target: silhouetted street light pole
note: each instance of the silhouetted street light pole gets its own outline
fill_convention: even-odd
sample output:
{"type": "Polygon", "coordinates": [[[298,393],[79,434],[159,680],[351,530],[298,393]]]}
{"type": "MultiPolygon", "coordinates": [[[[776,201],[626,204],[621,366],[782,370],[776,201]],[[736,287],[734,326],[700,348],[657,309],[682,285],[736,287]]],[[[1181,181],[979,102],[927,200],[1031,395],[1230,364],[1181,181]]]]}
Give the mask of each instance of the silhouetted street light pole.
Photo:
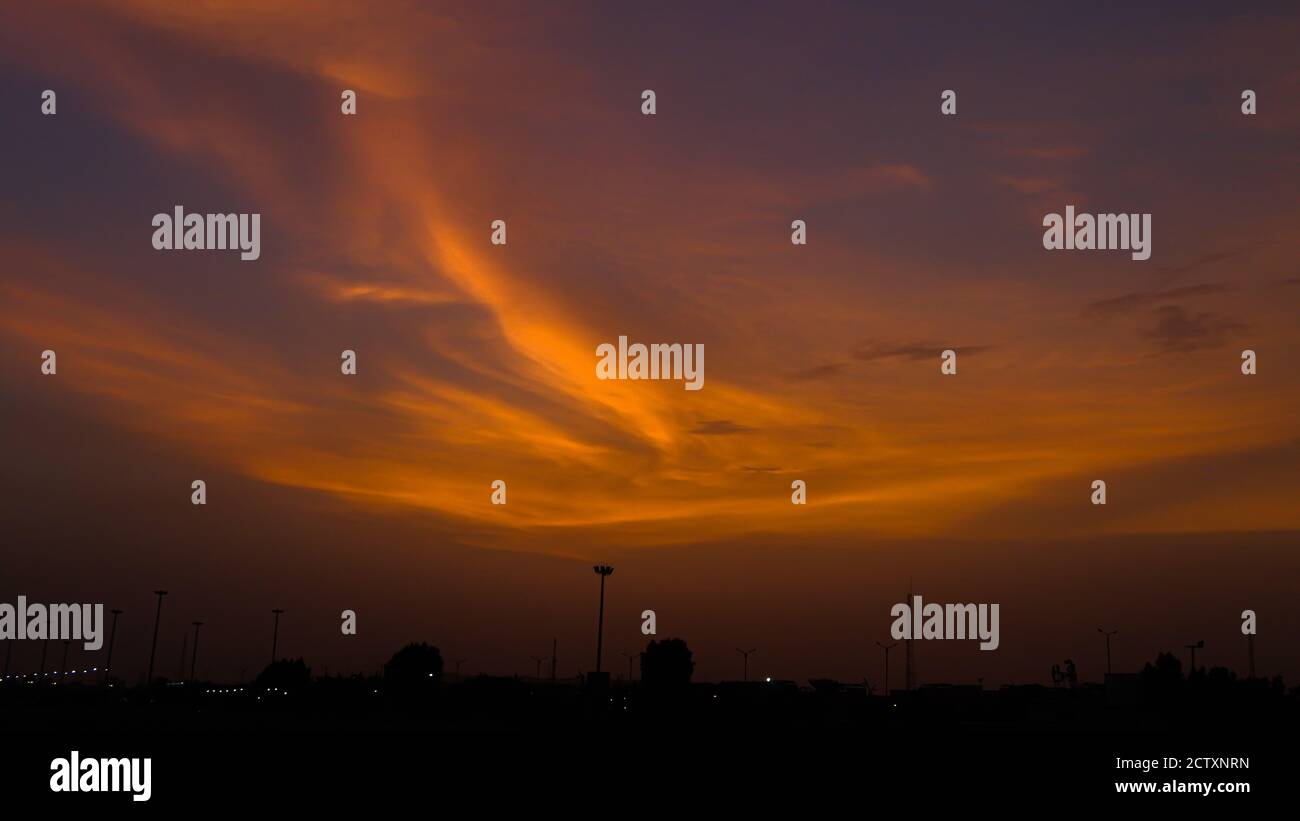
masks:
{"type": "Polygon", "coordinates": [[[748,650],[744,650],[737,648],[737,652],[742,655],[744,660],[743,673],[743,682],[748,682],[748,658],[750,654],[756,652],[757,648],[751,648],[748,650]]]}
{"type": "Polygon", "coordinates": [[[529,655],[529,658],[535,662],[535,679],[540,680],[540,670],[542,662],[546,660],[546,657],[538,657],[529,655]]]}
{"type": "Polygon", "coordinates": [[[187,631],[183,634],[181,652],[177,669],[176,682],[186,682],[186,677],[184,668],[185,656],[189,654],[189,632],[187,631]]]}
{"type": "Polygon", "coordinates": [[[624,652],[620,654],[628,659],[629,669],[628,681],[630,682],[634,680],[633,667],[634,661],[639,655],[639,653],[628,653],[624,652]]]}
{"type": "Polygon", "coordinates": [[[119,609],[111,609],[110,612],[113,616],[113,622],[111,627],[107,655],[107,659],[105,665],[103,679],[107,680],[111,666],[116,628],[118,617],[123,611],[119,609]]]}
{"type": "Polygon", "coordinates": [[[1107,672],[1108,677],[1112,673],[1111,662],[1111,650],[1110,641],[1111,637],[1119,632],[1118,629],[1110,631],[1106,631],[1099,627],[1096,630],[1104,635],[1106,644],[1107,672]]]}
{"type": "Polygon", "coordinates": [[[157,590],[153,592],[158,597],[155,622],[150,659],[146,681],[146,686],[151,685],[153,680],[153,672],[156,653],[156,648],[160,619],[162,601],[164,596],[168,594],[166,590],[157,590]]]}
{"type": "Polygon", "coordinates": [[[887,699],[889,695],[889,653],[892,648],[898,645],[898,641],[888,646],[876,640],[875,644],[884,650],[885,672],[884,695],[887,699]]]}
{"type": "Polygon", "coordinates": [[[197,654],[199,634],[199,629],[205,624],[201,620],[192,622],[195,629],[195,635],[192,653],[192,659],[190,679],[192,683],[195,679],[195,675],[197,654]]]}
{"type": "Polygon", "coordinates": [[[276,660],[278,641],[278,625],[280,615],[285,612],[283,609],[276,608],[271,611],[275,617],[273,631],[273,644],[271,662],[273,665],[276,660]]]}
{"type": "Polygon", "coordinates": [[[613,570],[612,566],[604,565],[598,565],[593,567],[594,572],[598,574],[601,578],[600,585],[600,599],[598,623],[598,635],[596,661],[596,673],[600,673],[601,669],[603,638],[603,617],[605,582],[606,577],[612,574],[613,570]]]}
{"type": "Polygon", "coordinates": [[[1189,678],[1195,671],[1195,651],[1204,647],[1204,640],[1199,640],[1198,643],[1186,645],[1186,648],[1190,650],[1191,655],[1190,660],[1189,678]]]}

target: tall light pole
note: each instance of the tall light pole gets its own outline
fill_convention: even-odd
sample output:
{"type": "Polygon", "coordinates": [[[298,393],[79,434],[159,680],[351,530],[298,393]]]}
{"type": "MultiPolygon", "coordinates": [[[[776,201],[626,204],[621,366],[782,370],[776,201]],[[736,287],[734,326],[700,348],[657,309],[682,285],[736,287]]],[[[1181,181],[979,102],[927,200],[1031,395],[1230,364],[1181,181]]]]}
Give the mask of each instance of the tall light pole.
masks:
{"type": "Polygon", "coordinates": [[[1190,667],[1188,675],[1190,680],[1191,674],[1195,672],[1195,653],[1197,649],[1202,649],[1204,646],[1204,640],[1199,640],[1197,643],[1184,646],[1190,650],[1190,667]]]}
{"type": "Polygon", "coordinates": [[[162,601],[164,596],[168,594],[166,590],[157,590],[153,592],[158,597],[155,622],[150,659],[146,681],[146,686],[152,685],[153,679],[153,672],[156,653],[156,647],[160,618],[162,601]]]}
{"type": "Polygon", "coordinates": [[[189,631],[186,631],[183,635],[181,652],[178,665],[176,679],[179,682],[184,682],[186,678],[184,667],[185,656],[189,654],[189,631]]]}
{"type": "Polygon", "coordinates": [[[892,648],[898,645],[897,640],[892,644],[886,645],[876,640],[875,644],[884,650],[885,672],[884,695],[887,699],[890,693],[889,686],[889,653],[892,648]]]}
{"type": "Polygon", "coordinates": [[[631,653],[623,652],[620,654],[628,659],[629,669],[628,681],[630,682],[634,680],[633,668],[634,660],[641,654],[637,653],[631,653]]]}
{"type": "Polygon", "coordinates": [[[1111,637],[1119,632],[1118,629],[1110,631],[1106,631],[1099,627],[1096,630],[1104,635],[1106,644],[1107,672],[1107,676],[1111,675],[1111,650],[1110,641],[1111,637]]]}
{"type": "Polygon", "coordinates": [[[118,617],[123,611],[119,609],[111,609],[110,612],[113,616],[113,622],[111,627],[107,655],[104,671],[104,680],[107,681],[111,665],[116,628],[118,617]]]}
{"type": "Polygon", "coordinates": [[[744,661],[743,672],[743,682],[748,682],[748,658],[750,654],[756,652],[757,648],[751,648],[748,650],[737,648],[736,651],[743,656],[744,661]]]}
{"type": "Polygon", "coordinates": [[[535,662],[535,679],[540,681],[540,671],[542,662],[546,660],[546,657],[538,657],[529,655],[529,658],[535,662]]]}
{"type": "Polygon", "coordinates": [[[271,611],[275,617],[273,631],[273,646],[272,650],[271,663],[274,664],[276,660],[278,641],[278,625],[280,615],[285,612],[283,609],[276,608],[271,611]]]}
{"type": "MultiPolygon", "coordinates": [[[[914,688],[915,682],[914,639],[919,638],[916,636],[911,636],[905,640],[905,690],[911,692],[914,688]]],[[[909,587],[906,601],[914,607],[918,604],[913,596],[913,589],[912,580],[909,576],[909,587]]]]}
{"type": "Polygon", "coordinates": [[[195,675],[197,654],[199,634],[199,629],[205,624],[201,620],[192,622],[195,629],[195,635],[192,653],[192,658],[190,678],[191,683],[195,680],[195,675]]]}
{"type": "Polygon", "coordinates": [[[598,574],[601,578],[600,585],[600,599],[598,623],[598,635],[596,659],[596,673],[601,673],[601,666],[603,642],[603,617],[605,582],[606,577],[612,574],[614,569],[608,565],[598,565],[593,567],[594,572],[598,574]]]}

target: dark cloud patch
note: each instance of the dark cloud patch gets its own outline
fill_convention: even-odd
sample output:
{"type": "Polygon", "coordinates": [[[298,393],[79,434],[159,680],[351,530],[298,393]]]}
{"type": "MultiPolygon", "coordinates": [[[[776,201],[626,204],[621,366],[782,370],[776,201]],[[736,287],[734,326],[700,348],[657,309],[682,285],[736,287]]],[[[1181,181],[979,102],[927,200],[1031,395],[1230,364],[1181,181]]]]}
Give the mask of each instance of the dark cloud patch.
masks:
{"type": "Polygon", "coordinates": [[[943,350],[951,348],[965,355],[972,355],[989,350],[990,346],[954,346],[950,344],[937,344],[915,343],[896,345],[872,342],[859,345],[851,353],[857,359],[870,362],[892,359],[903,359],[911,361],[926,360],[938,357],[943,350]]]}
{"type": "Polygon", "coordinates": [[[765,467],[743,466],[743,471],[751,473],[775,473],[780,471],[781,467],[765,467]]]}
{"type": "Polygon", "coordinates": [[[700,435],[728,435],[752,432],[754,428],[738,424],[728,420],[710,420],[699,424],[689,432],[700,435]]]}
{"type": "Polygon", "coordinates": [[[1177,266],[1163,266],[1156,269],[1155,273],[1176,277],[1190,272],[1202,266],[1219,262],[1239,256],[1245,251],[1241,248],[1207,253],[1187,263],[1177,266]]]}
{"type": "Polygon", "coordinates": [[[1162,352],[1188,352],[1223,347],[1234,334],[1250,328],[1248,324],[1209,312],[1190,314],[1180,305],[1164,305],[1151,312],[1156,322],[1153,326],[1141,332],[1142,336],[1153,341],[1162,352]]]}
{"type": "Polygon", "coordinates": [[[847,363],[833,363],[812,368],[795,373],[789,377],[793,381],[812,381],[830,378],[838,375],[844,372],[848,367],[847,363]]]}
{"type": "Polygon", "coordinates": [[[1085,317],[1104,319],[1130,312],[1174,299],[1227,292],[1227,286],[1219,283],[1208,283],[1194,286],[1188,286],[1160,291],[1151,291],[1133,292],[1117,297],[1096,301],[1088,304],[1082,312],[1085,317]]]}

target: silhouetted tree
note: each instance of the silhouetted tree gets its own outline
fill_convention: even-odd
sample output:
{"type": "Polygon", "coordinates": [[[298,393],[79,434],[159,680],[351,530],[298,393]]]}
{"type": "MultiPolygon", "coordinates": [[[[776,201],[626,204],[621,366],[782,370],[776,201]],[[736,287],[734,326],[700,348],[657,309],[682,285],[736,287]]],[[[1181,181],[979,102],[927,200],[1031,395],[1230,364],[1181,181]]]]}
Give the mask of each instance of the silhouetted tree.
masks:
{"type": "Polygon", "coordinates": [[[1170,653],[1162,652],[1158,654],[1154,667],[1150,662],[1146,664],[1142,672],[1143,678],[1170,683],[1182,680],[1181,662],[1176,656],[1170,653]]]}
{"type": "Polygon", "coordinates": [[[658,689],[683,688],[689,684],[694,668],[692,653],[684,640],[674,638],[659,641],[651,640],[647,646],[642,659],[642,682],[647,688],[658,689]]]}
{"type": "Polygon", "coordinates": [[[302,690],[311,684],[311,672],[301,657],[297,659],[280,659],[268,665],[257,677],[254,682],[254,687],[265,688],[278,688],[282,690],[302,690]]]}
{"type": "Polygon", "coordinates": [[[1174,654],[1160,652],[1154,665],[1148,662],[1143,668],[1141,675],[1143,697],[1148,703],[1159,706],[1171,706],[1182,695],[1184,683],[1180,661],[1174,654]]]}
{"type": "Polygon", "coordinates": [[[1207,680],[1210,685],[1220,688],[1227,688],[1236,683],[1237,678],[1235,673],[1226,667],[1219,666],[1208,669],[1207,680]]]}
{"type": "Polygon", "coordinates": [[[440,681],[444,664],[439,648],[421,642],[409,644],[397,651],[384,667],[384,682],[392,692],[407,693],[426,689],[440,681]]]}

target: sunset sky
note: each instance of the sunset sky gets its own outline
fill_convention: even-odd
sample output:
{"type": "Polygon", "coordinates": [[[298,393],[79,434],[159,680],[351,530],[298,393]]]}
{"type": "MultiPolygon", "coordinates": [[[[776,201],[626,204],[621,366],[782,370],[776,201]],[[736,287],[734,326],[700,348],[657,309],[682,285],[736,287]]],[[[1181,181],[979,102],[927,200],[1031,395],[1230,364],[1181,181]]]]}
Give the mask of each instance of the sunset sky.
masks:
{"type": "MultiPolygon", "coordinates": [[[[1103,647],[1095,626],[1119,627],[1117,668],[1205,638],[1204,662],[1245,669],[1239,611],[1260,612],[1259,670],[1300,678],[1300,376],[1300,203],[1300,15],[1292,4],[1179,4],[1177,19],[1144,2],[1100,11],[1017,3],[995,14],[957,3],[903,12],[843,4],[117,3],[23,3],[0,23],[0,442],[3,446],[0,594],[123,607],[122,674],[139,676],[147,658],[153,588],[168,588],[159,666],[170,676],[186,625],[202,618],[209,675],[252,674],[269,656],[270,607],[286,608],[281,647],[321,671],[372,670],[406,640],[429,640],[474,671],[525,674],[558,636],[561,675],[592,667],[598,560],[612,562],[605,652],[617,674],[640,643],[639,612],[656,609],[661,633],[690,641],[703,679],[740,676],[735,646],[760,647],[750,667],[781,678],[877,679],[890,608],[913,585],[933,601],[1002,602],[1000,651],[948,644],[917,648],[922,681],[1044,681],[1051,664],[1075,657],[1085,680],[1099,678],[1103,647]],[[262,253],[154,251],[150,218],[179,205],[193,212],[260,212],[262,253]],[[1042,217],[1065,210],[1152,213],[1152,253],[1044,251],[1042,217]],[[706,383],[597,381],[595,348],[618,339],[704,344],[706,383]],[[356,609],[360,635],[340,636],[338,611],[356,609]],[[939,374],[939,351],[958,351],[958,375],[939,374]],[[940,116],[940,91],[958,92],[958,116],[940,116]],[[1107,506],[1089,504],[1092,480],[1108,481],[1107,506]],[[507,220],[508,245],[489,243],[492,220],[507,220]],[[340,114],[342,89],[358,92],[357,116],[340,114]],[[790,244],[791,220],[807,221],[808,245],[790,244]],[[192,480],[208,482],[207,506],[190,505],[192,480]],[[57,115],[40,115],[41,90],[57,91],[57,115]],[[340,374],[342,350],[357,351],[359,374],[340,374]],[[1240,374],[1244,348],[1258,352],[1259,374],[1240,374]],[[58,375],[40,374],[42,350],[57,351],[58,375]],[[489,503],[494,479],[508,482],[508,505],[489,503]],[[789,503],[794,479],[808,483],[808,505],[789,503]],[[1258,115],[1240,113],[1244,88],[1258,93],[1258,115]],[[657,114],[641,115],[642,90],[656,90],[657,114]]],[[[15,672],[37,666],[36,643],[15,651],[15,672]]]]}

